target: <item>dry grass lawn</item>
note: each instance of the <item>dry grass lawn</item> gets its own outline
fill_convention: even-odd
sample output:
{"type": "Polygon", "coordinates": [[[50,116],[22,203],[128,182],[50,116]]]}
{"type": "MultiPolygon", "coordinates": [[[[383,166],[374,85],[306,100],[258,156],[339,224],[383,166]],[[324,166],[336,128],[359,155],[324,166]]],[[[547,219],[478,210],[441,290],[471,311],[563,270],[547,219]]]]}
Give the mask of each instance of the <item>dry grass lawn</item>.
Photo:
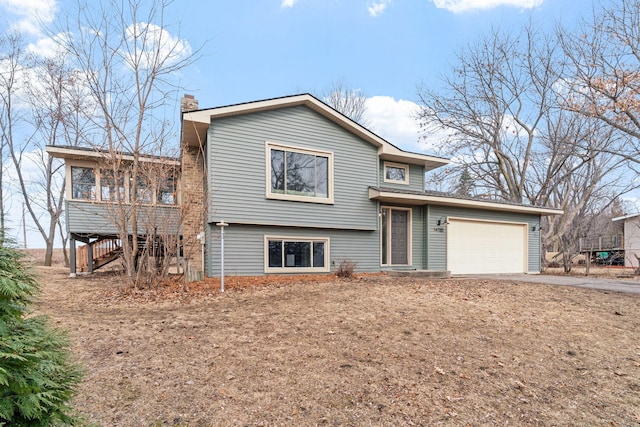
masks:
{"type": "Polygon", "coordinates": [[[231,281],[227,292],[220,294],[214,281],[191,288],[176,286],[150,292],[122,293],[118,277],[104,275],[70,280],[64,267],[40,268],[43,291],[37,310],[50,316],[54,324],[69,330],[78,361],[85,366],[86,376],[73,405],[92,424],[102,426],[301,426],[522,425],[631,426],[640,424],[640,296],[563,287],[470,279],[424,280],[370,276],[350,281],[331,279],[276,282],[257,286],[242,286],[231,281]]]}

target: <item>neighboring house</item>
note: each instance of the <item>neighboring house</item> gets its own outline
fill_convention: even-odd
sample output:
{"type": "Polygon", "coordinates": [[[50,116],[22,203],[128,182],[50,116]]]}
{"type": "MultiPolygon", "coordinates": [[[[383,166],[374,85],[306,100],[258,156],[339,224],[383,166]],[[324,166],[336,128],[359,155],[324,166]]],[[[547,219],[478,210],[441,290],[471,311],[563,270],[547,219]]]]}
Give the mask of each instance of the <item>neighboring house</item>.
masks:
{"type": "Polygon", "coordinates": [[[638,257],[640,257],[640,214],[634,214],[614,218],[611,220],[615,222],[622,221],[623,225],[623,231],[622,248],[624,255],[624,266],[627,267],[639,268],[639,262],[638,257]]]}
{"type": "MultiPolygon", "coordinates": [[[[538,273],[540,269],[540,220],[542,215],[555,215],[563,213],[554,209],[469,198],[424,190],[424,173],[449,163],[447,159],[403,151],[310,95],[303,94],[215,108],[198,110],[196,101],[190,95],[183,98],[179,203],[181,210],[183,253],[191,269],[202,270],[206,276],[218,276],[220,272],[220,229],[216,224],[226,221],[224,255],[225,273],[229,275],[259,275],[275,273],[327,273],[335,270],[344,259],[357,263],[357,271],[375,272],[383,270],[424,270],[449,271],[453,274],[502,273],[538,273]]],[[[77,200],[73,191],[67,193],[67,226],[73,238],[99,235],[101,228],[77,230],[81,217],[99,205],[96,201],[77,200]]],[[[76,160],[66,157],[68,170],[76,160]]]]}

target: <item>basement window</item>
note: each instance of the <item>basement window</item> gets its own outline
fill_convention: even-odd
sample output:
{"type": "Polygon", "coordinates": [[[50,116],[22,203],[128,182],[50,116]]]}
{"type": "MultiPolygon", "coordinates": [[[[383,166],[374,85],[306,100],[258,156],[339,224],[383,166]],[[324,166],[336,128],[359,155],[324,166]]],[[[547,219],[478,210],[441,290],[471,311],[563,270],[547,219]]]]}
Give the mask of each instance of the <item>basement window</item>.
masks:
{"type": "Polygon", "coordinates": [[[329,272],[329,238],[323,238],[306,239],[299,238],[265,236],[265,272],[270,273],[295,273],[318,272],[329,272]]]}

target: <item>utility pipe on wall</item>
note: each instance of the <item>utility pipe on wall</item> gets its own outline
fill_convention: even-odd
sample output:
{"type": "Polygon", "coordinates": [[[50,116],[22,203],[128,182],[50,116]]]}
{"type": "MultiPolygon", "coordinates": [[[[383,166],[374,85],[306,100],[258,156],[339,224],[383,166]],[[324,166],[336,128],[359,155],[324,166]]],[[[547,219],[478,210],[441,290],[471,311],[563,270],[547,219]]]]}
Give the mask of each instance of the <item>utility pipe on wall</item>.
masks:
{"type": "Polygon", "coordinates": [[[222,219],[220,223],[215,224],[220,227],[221,231],[221,235],[220,233],[221,239],[221,273],[220,277],[221,283],[221,292],[224,292],[224,228],[230,224],[225,223],[222,219]]]}

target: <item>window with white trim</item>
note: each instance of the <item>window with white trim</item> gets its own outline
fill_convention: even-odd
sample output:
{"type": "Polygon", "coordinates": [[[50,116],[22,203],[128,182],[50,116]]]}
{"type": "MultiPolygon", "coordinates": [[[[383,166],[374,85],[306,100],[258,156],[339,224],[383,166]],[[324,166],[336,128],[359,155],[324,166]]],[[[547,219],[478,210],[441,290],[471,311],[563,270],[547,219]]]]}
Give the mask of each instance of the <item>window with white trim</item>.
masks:
{"type": "Polygon", "coordinates": [[[89,167],[83,167],[71,166],[71,179],[72,199],[89,200],[96,200],[97,195],[96,192],[96,177],[94,169],[89,167]]]}
{"type": "Polygon", "coordinates": [[[279,272],[283,273],[294,272],[329,272],[329,238],[315,238],[311,239],[305,238],[265,236],[265,272],[279,272]]]}
{"type": "Polygon", "coordinates": [[[100,169],[101,201],[115,201],[126,202],[125,196],[126,194],[124,182],[125,182],[124,171],[119,171],[114,174],[114,171],[110,169],[100,169]]]}
{"type": "Polygon", "coordinates": [[[173,205],[177,204],[177,185],[176,178],[172,171],[164,178],[160,180],[157,196],[157,200],[158,204],[167,205],[173,205]]]}
{"type": "Polygon", "coordinates": [[[394,183],[401,184],[409,184],[409,166],[405,164],[401,164],[388,162],[384,162],[384,182],[394,183]]]}
{"type": "Polygon", "coordinates": [[[273,144],[267,144],[267,197],[276,199],[306,201],[322,203],[333,203],[333,153],[289,147],[273,144]]]}

